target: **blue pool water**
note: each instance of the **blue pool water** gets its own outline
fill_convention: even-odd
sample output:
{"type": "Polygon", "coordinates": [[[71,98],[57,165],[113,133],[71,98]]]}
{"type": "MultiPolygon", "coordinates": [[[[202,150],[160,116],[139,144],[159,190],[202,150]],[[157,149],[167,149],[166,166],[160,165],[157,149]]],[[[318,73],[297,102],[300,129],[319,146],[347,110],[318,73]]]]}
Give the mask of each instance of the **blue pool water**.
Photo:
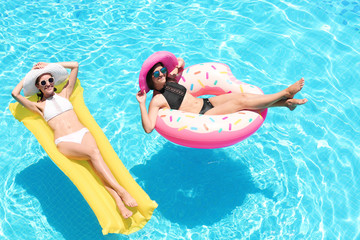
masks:
{"type": "Polygon", "coordinates": [[[302,1],[298,0],[278,1],[263,0],[225,1],[149,1],[23,1],[0,1],[0,77],[2,85],[0,93],[1,118],[0,171],[0,239],[276,239],[360,239],[360,234],[360,112],[360,1],[302,1]],[[85,90],[85,101],[90,111],[109,139],[116,152],[136,180],[159,205],[152,218],[143,229],[129,236],[111,234],[103,237],[95,216],[74,186],[55,166],[30,132],[11,115],[7,105],[13,101],[9,94],[34,63],[41,61],[53,62],[75,60],[80,63],[79,77],[85,90]],[[261,87],[266,94],[275,92],[304,76],[306,84],[298,98],[309,98],[308,103],[292,112],[285,109],[270,109],[265,123],[253,136],[231,147],[213,150],[190,149],[172,144],[155,132],[147,136],[142,129],[136,94],[138,87],[137,79],[142,62],[152,53],[161,50],[167,50],[185,59],[187,66],[203,62],[214,61],[228,64],[237,78],[261,87]]]}

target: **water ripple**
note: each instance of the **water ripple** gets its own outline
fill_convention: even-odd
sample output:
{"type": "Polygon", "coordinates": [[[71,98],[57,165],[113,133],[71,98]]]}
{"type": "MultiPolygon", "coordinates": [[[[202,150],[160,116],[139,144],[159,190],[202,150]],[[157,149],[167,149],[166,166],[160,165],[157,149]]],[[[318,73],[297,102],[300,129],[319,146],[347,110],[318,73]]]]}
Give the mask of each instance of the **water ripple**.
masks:
{"type": "MultiPolygon", "coordinates": [[[[17,184],[16,176],[37,165],[47,155],[24,126],[13,119],[7,107],[11,99],[10,92],[36,61],[60,61],[75,60],[80,63],[79,77],[85,90],[85,102],[125,165],[144,189],[160,199],[161,205],[144,229],[129,236],[131,239],[356,239],[359,235],[359,186],[360,140],[359,119],[360,91],[356,84],[360,75],[360,4],[355,1],[297,1],[293,0],[267,1],[248,0],[244,1],[202,0],[191,2],[176,0],[171,2],[143,1],[116,2],[112,1],[41,1],[34,2],[13,1],[0,3],[0,63],[2,67],[0,78],[5,85],[0,92],[1,109],[0,126],[3,139],[0,149],[0,177],[2,189],[0,193],[0,235],[6,239],[63,239],[66,233],[58,230],[47,221],[49,217],[42,207],[42,201],[17,184]],[[303,76],[307,82],[304,88],[296,97],[309,99],[308,103],[291,113],[285,109],[270,109],[265,123],[253,136],[234,146],[219,150],[200,151],[174,146],[155,132],[149,135],[143,132],[135,94],[138,89],[137,80],[141,64],[152,52],[160,50],[170,51],[185,59],[187,66],[201,62],[216,61],[228,64],[237,78],[260,87],[267,93],[273,93],[303,76]],[[211,184],[216,185],[218,191],[224,190],[217,183],[225,183],[230,187],[222,204],[204,200],[212,194],[211,184]],[[187,209],[187,213],[204,213],[194,217],[203,225],[197,225],[193,219],[172,212],[171,204],[187,209]],[[162,195],[154,186],[157,177],[161,180],[159,184],[168,191],[162,195]],[[187,199],[192,205],[182,205],[181,198],[187,199]],[[203,196],[205,209],[200,206],[199,196],[203,196]],[[169,177],[170,173],[178,180],[174,183],[169,177]],[[175,199],[167,202],[164,196],[175,199]],[[203,168],[212,173],[205,175],[203,168]],[[247,184],[241,186],[239,179],[247,184]]],[[[127,239],[119,234],[113,238],[127,239]]],[[[44,189],[45,195],[51,191],[44,189]]]]}

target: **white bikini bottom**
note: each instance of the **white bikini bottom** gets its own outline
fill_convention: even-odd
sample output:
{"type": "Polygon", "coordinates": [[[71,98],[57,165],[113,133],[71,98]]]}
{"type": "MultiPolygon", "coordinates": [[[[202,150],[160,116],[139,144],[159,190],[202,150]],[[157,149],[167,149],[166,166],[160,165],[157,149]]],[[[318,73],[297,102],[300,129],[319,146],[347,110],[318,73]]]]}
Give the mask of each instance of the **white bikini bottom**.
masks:
{"type": "Polygon", "coordinates": [[[78,131],[72,133],[65,136],[60,137],[56,139],[55,140],[55,144],[57,145],[61,142],[71,142],[80,144],[81,143],[84,136],[89,130],[87,128],[83,128],[78,131]]]}

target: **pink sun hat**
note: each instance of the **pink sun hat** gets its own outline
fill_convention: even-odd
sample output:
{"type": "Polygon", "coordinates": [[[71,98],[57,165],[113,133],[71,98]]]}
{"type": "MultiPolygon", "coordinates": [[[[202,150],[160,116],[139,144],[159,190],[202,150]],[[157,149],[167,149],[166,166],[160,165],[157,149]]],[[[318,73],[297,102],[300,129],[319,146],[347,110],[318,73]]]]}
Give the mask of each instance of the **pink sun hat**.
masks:
{"type": "Polygon", "coordinates": [[[144,62],[141,69],[139,76],[139,83],[140,89],[143,93],[144,89],[147,92],[151,91],[150,90],[146,82],[146,77],[148,73],[153,66],[158,63],[162,63],[167,69],[169,73],[170,72],[175,69],[178,63],[178,61],[175,55],[170,52],[166,51],[160,51],[154,53],[147,58],[144,62]]]}

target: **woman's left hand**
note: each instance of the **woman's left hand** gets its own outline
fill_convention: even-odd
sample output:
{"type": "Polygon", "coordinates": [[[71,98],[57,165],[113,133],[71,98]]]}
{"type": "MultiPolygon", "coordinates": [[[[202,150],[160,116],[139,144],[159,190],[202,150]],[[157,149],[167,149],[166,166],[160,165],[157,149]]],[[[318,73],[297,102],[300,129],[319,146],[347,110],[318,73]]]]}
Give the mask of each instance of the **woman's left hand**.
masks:
{"type": "Polygon", "coordinates": [[[32,69],[41,69],[47,66],[49,63],[43,62],[39,62],[35,64],[32,69]]]}
{"type": "Polygon", "coordinates": [[[184,70],[185,64],[184,60],[181,58],[177,58],[178,62],[177,66],[175,67],[173,71],[171,71],[168,75],[169,78],[177,79],[181,77],[182,71],[184,70]]]}
{"type": "Polygon", "coordinates": [[[168,76],[169,78],[173,78],[173,79],[177,77],[178,73],[178,69],[176,66],[173,71],[169,72],[168,76]]]}
{"type": "Polygon", "coordinates": [[[184,69],[185,65],[185,63],[183,59],[181,58],[177,58],[178,62],[178,66],[177,66],[179,70],[180,68],[184,69]]]}

